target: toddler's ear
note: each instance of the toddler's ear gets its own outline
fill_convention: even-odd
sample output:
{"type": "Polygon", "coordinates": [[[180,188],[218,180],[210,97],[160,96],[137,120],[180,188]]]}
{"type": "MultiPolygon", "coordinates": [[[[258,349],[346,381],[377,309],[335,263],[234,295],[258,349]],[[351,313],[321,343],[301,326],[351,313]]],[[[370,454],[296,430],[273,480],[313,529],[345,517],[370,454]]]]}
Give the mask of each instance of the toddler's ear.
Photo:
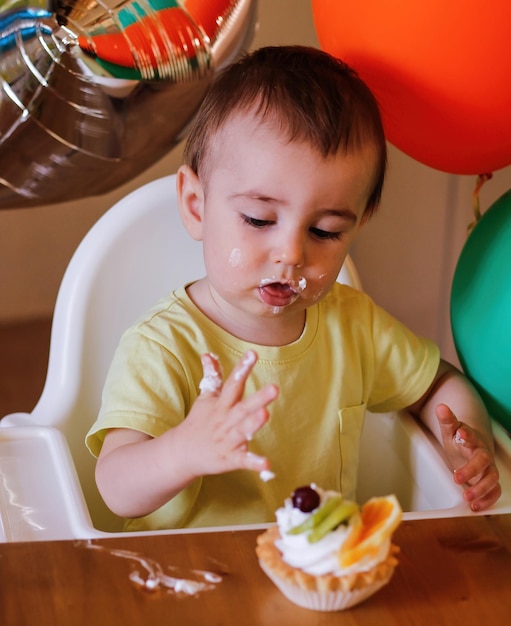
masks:
{"type": "Polygon", "coordinates": [[[178,169],[176,186],[177,192],[178,204],[181,218],[188,232],[193,239],[198,241],[202,241],[202,228],[204,205],[204,193],[202,185],[198,177],[192,169],[188,165],[183,165],[178,169]]]}

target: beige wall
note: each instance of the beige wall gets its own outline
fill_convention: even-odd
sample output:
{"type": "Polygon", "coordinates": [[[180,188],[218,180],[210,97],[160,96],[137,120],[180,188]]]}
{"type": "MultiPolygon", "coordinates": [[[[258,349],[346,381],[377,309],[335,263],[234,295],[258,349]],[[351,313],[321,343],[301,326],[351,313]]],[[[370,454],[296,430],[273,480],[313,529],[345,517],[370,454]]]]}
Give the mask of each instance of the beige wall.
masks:
{"type": "MultiPolygon", "coordinates": [[[[417,331],[438,340],[445,356],[455,360],[448,322],[449,289],[454,267],[465,238],[466,227],[471,219],[471,195],[475,180],[471,177],[455,177],[431,170],[391,148],[389,175],[380,214],[366,227],[352,252],[366,290],[382,305],[417,331]]],[[[76,246],[93,223],[119,198],[144,183],[176,170],[180,160],[182,146],[178,146],[164,159],[145,173],[121,188],[104,196],[58,205],[0,212],[0,322],[50,315],[53,308],[59,284],[66,266],[76,246]]],[[[299,43],[317,45],[309,0],[259,0],[259,28],[251,47],[273,44],[299,43]]],[[[511,167],[498,173],[484,188],[481,196],[482,208],[487,207],[511,186],[511,167]]]]}
{"type": "MultiPolygon", "coordinates": [[[[380,211],[363,230],[352,252],[365,289],[376,301],[418,333],[432,338],[440,345],[443,356],[452,362],[458,364],[450,330],[449,307],[451,283],[457,260],[466,239],[467,227],[473,218],[472,195],[477,177],[448,175],[426,167],[390,146],[389,171],[380,211]]],[[[479,195],[482,212],[511,187],[511,167],[495,173],[493,179],[485,184],[479,195]]]]}

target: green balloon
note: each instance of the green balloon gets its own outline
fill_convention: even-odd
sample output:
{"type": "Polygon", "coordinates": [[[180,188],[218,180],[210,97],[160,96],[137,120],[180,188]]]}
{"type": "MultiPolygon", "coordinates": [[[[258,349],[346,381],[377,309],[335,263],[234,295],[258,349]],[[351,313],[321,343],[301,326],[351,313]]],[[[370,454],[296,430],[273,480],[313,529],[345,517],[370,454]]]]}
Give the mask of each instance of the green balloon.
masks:
{"type": "Polygon", "coordinates": [[[494,203],[483,215],[469,236],[458,261],[454,275],[451,293],[451,323],[454,343],[464,372],[479,391],[491,415],[511,432],[511,189],[494,203]]]}

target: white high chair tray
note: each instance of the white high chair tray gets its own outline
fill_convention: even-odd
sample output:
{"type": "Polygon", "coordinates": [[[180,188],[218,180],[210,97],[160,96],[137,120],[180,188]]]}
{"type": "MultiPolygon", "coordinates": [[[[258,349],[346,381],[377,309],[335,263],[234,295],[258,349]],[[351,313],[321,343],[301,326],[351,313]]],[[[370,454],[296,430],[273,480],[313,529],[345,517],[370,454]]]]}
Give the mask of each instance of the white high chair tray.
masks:
{"type": "Polygon", "coordinates": [[[0,429],[0,542],[11,541],[31,541],[39,539],[66,539],[76,537],[76,530],[83,520],[88,518],[87,508],[81,497],[81,491],[65,438],[59,430],[49,427],[26,426],[0,429]]]}

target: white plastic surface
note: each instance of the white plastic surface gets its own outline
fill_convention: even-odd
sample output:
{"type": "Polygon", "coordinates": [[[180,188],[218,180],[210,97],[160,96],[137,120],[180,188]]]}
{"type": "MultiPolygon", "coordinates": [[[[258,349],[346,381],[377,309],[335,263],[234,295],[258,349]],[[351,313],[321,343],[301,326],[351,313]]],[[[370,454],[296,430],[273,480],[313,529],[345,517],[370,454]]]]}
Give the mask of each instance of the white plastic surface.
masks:
{"type": "MultiPolygon", "coordinates": [[[[358,499],[362,503],[372,496],[393,493],[397,496],[405,512],[404,519],[416,519],[432,517],[452,517],[474,515],[463,499],[463,488],[455,484],[440,445],[406,412],[390,414],[379,414],[367,413],[361,444],[358,481],[358,499]]],[[[493,423],[495,439],[497,465],[499,469],[503,494],[497,504],[485,514],[511,513],[511,438],[498,423],[493,423]]]]}
{"type": "Polygon", "coordinates": [[[189,237],[181,222],[176,203],[175,176],[168,176],[152,182],[136,190],[121,200],[102,216],[85,237],[70,261],[59,290],[53,320],[48,371],[43,393],[32,414],[13,414],[0,421],[0,426],[17,425],[55,426],[64,434],[70,447],[87,503],[97,526],[106,530],[117,530],[122,526],[104,505],[94,482],[95,461],[84,446],[85,435],[98,413],[103,384],[116,346],[123,331],[160,298],[173,288],[204,275],[201,246],[189,237]]]}
{"type": "MultiPolygon", "coordinates": [[[[67,269],[59,291],[53,321],[48,371],[44,390],[33,412],[12,414],[0,420],[0,541],[29,540],[95,536],[120,530],[121,522],[107,509],[97,491],[94,479],[95,461],[85,448],[84,439],[99,410],[102,386],[116,346],[123,331],[168,291],[203,275],[202,247],[190,238],[182,225],[176,204],[175,176],[168,176],[152,182],[131,193],[111,208],[93,227],[77,249],[67,269]]],[[[461,502],[460,491],[452,485],[449,471],[442,465],[438,451],[421,429],[410,419],[370,415],[363,435],[360,480],[360,500],[376,493],[397,492],[408,515],[423,517],[467,514],[468,510],[461,502]]],[[[499,447],[499,459],[506,492],[496,512],[511,512],[511,445],[506,434],[499,430],[502,443],[499,447]]],[[[340,281],[361,289],[355,268],[348,258],[339,276],[340,281]]]]}
{"type": "Polygon", "coordinates": [[[25,541],[59,539],[70,539],[76,537],[76,530],[83,524],[90,526],[91,522],[65,439],[58,430],[47,427],[13,427],[0,429],[0,541],[25,541]]]}

